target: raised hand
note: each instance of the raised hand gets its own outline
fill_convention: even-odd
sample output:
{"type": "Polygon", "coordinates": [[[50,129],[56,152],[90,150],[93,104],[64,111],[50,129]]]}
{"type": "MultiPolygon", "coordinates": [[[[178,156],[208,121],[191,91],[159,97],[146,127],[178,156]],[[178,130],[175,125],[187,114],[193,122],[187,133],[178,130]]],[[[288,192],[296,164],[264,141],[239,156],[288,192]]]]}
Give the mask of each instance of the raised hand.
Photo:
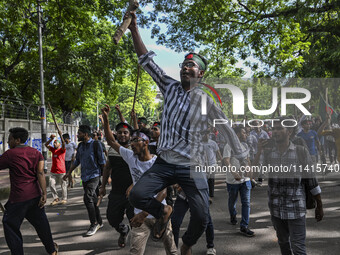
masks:
{"type": "Polygon", "coordinates": [[[103,118],[108,118],[108,117],[110,110],[110,106],[107,104],[105,104],[105,107],[101,109],[103,118]]]}

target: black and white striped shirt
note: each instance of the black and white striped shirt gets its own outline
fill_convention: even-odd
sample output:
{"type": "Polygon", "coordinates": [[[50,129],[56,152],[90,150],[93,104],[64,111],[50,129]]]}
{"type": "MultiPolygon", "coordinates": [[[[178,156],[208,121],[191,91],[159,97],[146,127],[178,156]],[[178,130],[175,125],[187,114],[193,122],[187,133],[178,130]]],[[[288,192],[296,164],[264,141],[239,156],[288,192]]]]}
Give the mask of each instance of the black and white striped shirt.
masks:
{"type": "MultiPolygon", "coordinates": [[[[139,57],[139,63],[143,66],[144,70],[148,72],[158,86],[164,98],[164,107],[161,124],[161,135],[158,144],[157,154],[161,154],[166,151],[170,150],[175,152],[184,157],[199,163],[203,162],[204,156],[204,148],[202,140],[202,132],[208,130],[208,124],[212,125],[214,119],[227,119],[225,115],[219,107],[215,105],[211,98],[207,96],[207,115],[202,115],[201,99],[204,92],[196,87],[185,92],[180,82],[166,75],[165,73],[153,60],[155,53],[150,51],[139,57]]],[[[232,148],[236,155],[243,157],[247,152],[243,151],[238,138],[231,127],[226,124],[221,125],[216,125],[216,127],[222,135],[224,139],[232,148]]]]}

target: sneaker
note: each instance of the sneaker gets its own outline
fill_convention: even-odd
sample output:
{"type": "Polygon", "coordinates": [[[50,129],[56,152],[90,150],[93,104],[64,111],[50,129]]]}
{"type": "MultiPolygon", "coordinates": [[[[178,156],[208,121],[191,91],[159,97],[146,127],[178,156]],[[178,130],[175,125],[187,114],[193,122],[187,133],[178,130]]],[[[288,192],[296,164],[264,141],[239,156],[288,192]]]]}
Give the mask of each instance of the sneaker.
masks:
{"type": "Polygon", "coordinates": [[[67,202],[67,200],[63,200],[59,203],[62,204],[66,204],[67,202]]]}
{"type": "Polygon", "coordinates": [[[53,206],[58,204],[59,202],[59,198],[55,199],[51,202],[51,204],[49,205],[53,206]]]}
{"type": "Polygon", "coordinates": [[[240,231],[241,233],[248,237],[252,237],[256,234],[248,228],[242,227],[241,226],[240,231]]]}
{"type": "Polygon", "coordinates": [[[91,236],[95,234],[100,227],[100,225],[98,224],[94,224],[93,226],[92,224],[88,230],[85,235],[87,236],[91,236]]]}
{"type": "Polygon", "coordinates": [[[216,250],[213,248],[208,248],[206,255],[216,255],[216,250]]]}
{"type": "Polygon", "coordinates": [[[230,222],[232,225],[236,225],[237,223],[236,215],[232,216],[231,215],[230,222]]]}
{"type": "Polygon", "coordinates": [[[212,204],[213,202],[213,200],[210,196],[209,198],[209,204],[212,204]]]}

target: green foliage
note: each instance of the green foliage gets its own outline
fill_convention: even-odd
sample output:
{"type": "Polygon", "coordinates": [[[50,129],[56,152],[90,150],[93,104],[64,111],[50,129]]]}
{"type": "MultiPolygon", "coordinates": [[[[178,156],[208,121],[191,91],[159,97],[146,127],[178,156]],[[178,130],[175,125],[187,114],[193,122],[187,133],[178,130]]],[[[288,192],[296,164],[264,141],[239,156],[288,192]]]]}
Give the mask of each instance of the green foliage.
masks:
{"type": "MultiPolygon", "coordinates": [[[[51,104],[58,116],[78,111],[84,111],[89,118],[93,118],[97,100],[101,103],[107,102],[111,103],[118,102],[122,94],[127,95],[127,90],[122,90],[121,87],[135,80],[128,81],[135,76],[137,63],[131,38],[124,36],[118,46],[114,44],[112,37],[122,17],[122,10],[126,8],[127,1],[99,0],[92,1],[76,0],[41,1],[43,30],[43,41],[45,100],[51,104]]],[[[40,104],[40,87],[37,20],[37,1],[29,0],[20,1],[8,0],[10,1],[0,0],[0,89],[1,97],[9,97],[40,104]]],[[[152,81],[141,85],[146,94],[140,93],[150,109],[154,107],[149,101],[152,81]]],[[[141,104],[137,104],[137,113],[144,114],[141,104]]],[[[134,94],[134,86],[127,86],[128,92],[134,94]]]]}
{"type": "Polygon", "coordinates": [[[291,76],[304,77],[340,77],[339,61],[340,47],[339,41],[340,21],[339,16],[340,2],[336,0],[304,0],[290,1],[278,0],[260,1],[248,0],[244,1],[236,0],[198,0],[194,1],[176,0],[147,0],[142,3],[153,5],[154,11],[144,14],[141,20],[142,24],[149,26],[156,20],[167,25],[167,31],[161,32],[157,24],[154,25],[152,31],[154,36],[158,38],[158,42],[179,51],[188,51],[203,45],[209,48],[220,48],[222,57],[225,52],[231,55],[244,60],[251,55],[265,65],[264,71],[257,70],[257,64],[249,63],[258,76],[268,75],[279,77],[291,76]]]}

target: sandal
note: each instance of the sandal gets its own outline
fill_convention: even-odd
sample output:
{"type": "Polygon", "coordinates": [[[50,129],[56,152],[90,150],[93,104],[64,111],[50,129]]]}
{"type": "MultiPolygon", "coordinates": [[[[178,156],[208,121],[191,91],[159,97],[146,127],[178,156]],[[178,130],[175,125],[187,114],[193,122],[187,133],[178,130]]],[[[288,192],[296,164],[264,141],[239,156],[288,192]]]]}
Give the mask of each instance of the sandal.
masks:
{"type": "Polygon", "coordinates": [[[152,240],[157,242],[158,241],[162,239],[163,237],[169,222],[173,213],[173,208],[166,222],[164,222],[164,215],[155,222],[157,223],[154,224],[152,233],[151,238],[152,240]],[[158,237],[156,236],[157,234],[158,236],[158,237]]]}
{"type": "Polygon", "coordinates": [[[118,245],[120,248],[124,248],[126,245],[126,243],[129,231],[130,231],[130,228],[127,224],[128,229],[126,233],[124,234],[120,234],[118,241],[118,245]]]}
{"type": "MultiPolygon", "coordinates": [[[[54,242],[54,249],[55,249],[55,253],[54,253],[55,255],[58,255],[58,250],[59,250],[58,244],[54,242]]],[[[53,254],[53,253],[52,253],[53,254]]]]}

